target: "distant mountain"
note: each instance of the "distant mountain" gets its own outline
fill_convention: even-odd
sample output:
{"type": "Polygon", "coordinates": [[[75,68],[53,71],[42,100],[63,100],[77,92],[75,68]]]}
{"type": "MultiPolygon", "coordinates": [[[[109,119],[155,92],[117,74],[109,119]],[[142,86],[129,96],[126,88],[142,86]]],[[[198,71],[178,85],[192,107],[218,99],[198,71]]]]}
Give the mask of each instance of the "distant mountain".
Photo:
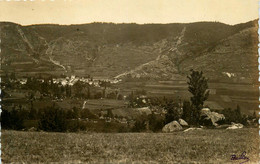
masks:
{"type": "Polygon", "coordinates": [[[258,54],[257,49],[258,43],[257,24],[257,20],[233,26],[217,22],[203,22],[184,24],[126,24],[96,23],[77,25],[56,25],[50,24],[23,26],[14,23],[6,22],[0,22],[1,44],[2,72],[15,72],[19,76],[42,73],[47,73],[55,75],[68,74],[74,74],[82,76],[88,75],[106,78],[134,78],[173,79],[181,79],[185,78],[190,69],[203,70],[211,79],[218,80],[223,78],[238,77],[248,81],[257,81],[258,54]]]}

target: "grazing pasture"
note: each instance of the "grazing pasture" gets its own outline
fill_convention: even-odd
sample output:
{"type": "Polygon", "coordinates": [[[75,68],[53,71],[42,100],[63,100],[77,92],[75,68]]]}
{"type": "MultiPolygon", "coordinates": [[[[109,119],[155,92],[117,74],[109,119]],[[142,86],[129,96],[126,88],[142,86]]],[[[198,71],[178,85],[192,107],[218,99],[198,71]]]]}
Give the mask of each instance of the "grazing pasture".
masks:
{"type": "Polygon", "coordinates": [[[2,143],[2,159],[3,163],[19,162],[30,163],[37,163],[41,162],[48,163],[52,162],[65,163],[145,163],[221,163],[240,163],[246,160],[231,161],[231,155],[235,155],[239,156],[245,151],[250,163],[256,163],[258,158],[259,150],[259,142],[258,129],[254,128],[245,128],[243,129],[230,130],[222,129],[215,129],[195,130],[186,132],[166,133],[78,133],[58,133],[36,132],[8,131],[3,131],[1,139],[2,143]]]}

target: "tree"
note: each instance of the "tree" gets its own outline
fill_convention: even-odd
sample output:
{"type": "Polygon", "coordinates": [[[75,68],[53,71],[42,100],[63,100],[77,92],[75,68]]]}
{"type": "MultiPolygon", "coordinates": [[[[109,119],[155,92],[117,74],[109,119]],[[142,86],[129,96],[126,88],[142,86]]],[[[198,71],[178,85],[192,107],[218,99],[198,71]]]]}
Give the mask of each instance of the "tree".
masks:
{"type": "Polygon", "coordinates": [[[28,99],[30,102],[29,118],[30,119],[35,120],[33,119],[37,119],[37,112],[33,105],[33,101],[35,100],[35,95],[33,92],[29,93],[28,98],[28,99]]]}
{"type": "Polygon", "coordinates": [[[75,91],[75,96],[79,98],[83,98],[84,96],[82,95],[84,95],[83,91],[85,87],[85,84],[81,81],[77,81],[73,86],[73,87],[75,91]]]}
{"type": "Polygon", "coordinates": [[[189,101],[184,101],[183,104],[183,113],[182,117],[185,121],[189,123],[189,124],[192,123],[193,113],[191,105],[189,101]]]}
{"type": "Polygon", "coordinates": [[[204,102],[205,101],[207,100],[209,95],[209,91],[207,91],[208,87],[208,79],[205,78],[202,71],[194,71],[192,68],[191,73],[188,77],[187,75],[188,81],[188,90],[192,95],[192,97],[190,98],[193,108],[194,112],[193,110],[194,115],[193,116],[196,121],[194,122],[198,123],[200,114],[200,110],[202,109],[204,102]]]}
{"type": "Polygon", "coordinates": [[[237,109],[236,107],[234,115],[236,120],[235,122],[239,122],[242,123],[243,122],[243,118],[241,112],[240,106],[238,105],[237,104],[237,109]]]}

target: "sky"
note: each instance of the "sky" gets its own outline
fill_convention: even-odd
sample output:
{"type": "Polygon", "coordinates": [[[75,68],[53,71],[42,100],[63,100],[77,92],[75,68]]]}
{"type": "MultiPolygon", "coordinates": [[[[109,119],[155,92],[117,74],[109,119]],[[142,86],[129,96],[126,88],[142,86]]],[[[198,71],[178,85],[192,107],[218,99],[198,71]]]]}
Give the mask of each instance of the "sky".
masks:
{"type": "Polygon", "coordinates": [[[79,24],[95,22],[133,23],[137,23],[141,24],[148,23],[185,23],[203,21],[216,21],[232,25],[234,24],[247,22],[258,18],[258,0],[26,0],[0,0],[0,21],[6,21],[18,23],[23,25],[52,23],[59,24],[79,24]]]}

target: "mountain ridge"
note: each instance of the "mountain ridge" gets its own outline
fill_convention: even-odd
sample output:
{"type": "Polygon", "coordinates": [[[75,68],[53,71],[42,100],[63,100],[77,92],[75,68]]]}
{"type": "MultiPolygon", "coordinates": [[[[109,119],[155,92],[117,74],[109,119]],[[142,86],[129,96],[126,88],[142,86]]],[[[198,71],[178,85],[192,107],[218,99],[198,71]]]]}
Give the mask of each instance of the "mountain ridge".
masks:
{"type": "MultiPolygon", "coordinates": [[[[179,24],[180,23],[166,24],[125,24],[97,23],[78,25],[39,25],[23,26],[8,22],[0,22],[2,45],[2,71],[16,72],[22,74],[33,74],[47,72],[51,74],[76,74],[80,76],[88,75],[113,78],[114,77],[125,77],[118,75],[123,74],[129,75],[133,78],[175,79],[176,77],[180,78],[186,75],[190,66],[209,73],[207,67],[209,63],[205,63],[200,66],[192,65],[192,59],[202,62],[199,56],[204,53],[211,54],[211,58],[221,58],[215,54],[214,46],[220,49],[225,49],[222,42],[226,39],[235,35],[244,35],[236,38],[238,42],[253,42],[247,45],[241,43],[236,43],[235,39],[227,41],[236,44],[240,46],[233,46],[230,50],[240,55],[246,53],[250,57],[254,58],[257,57],[256,41],[257,33],[257,20],[231,26],[226,24],[214,22],[203,22],[179,24]],[[240,34],[240,31],[245,30],[253,28],[244,34],[240,34]]],[[[256,67],[252,58],[251,63],[245,62],[248,67],[249,71],[256,67]]],[[[234,73],[241,71],[233,67],[224,71],[227,72],[233,72],[229,70],[235,70],[234,73]]],[[[222,78],[222,73],[218,72],[219,75],[210,78],[217,79],[222,78]]],[[[248,77],[244,77],[251,80],[256,78],[251,75],[248,77]]],[[[235,61],[236,56],[232,56],[231,63],[235,61]]],[[[208,61],[211,59],[204,58],[208,61]]]]}

